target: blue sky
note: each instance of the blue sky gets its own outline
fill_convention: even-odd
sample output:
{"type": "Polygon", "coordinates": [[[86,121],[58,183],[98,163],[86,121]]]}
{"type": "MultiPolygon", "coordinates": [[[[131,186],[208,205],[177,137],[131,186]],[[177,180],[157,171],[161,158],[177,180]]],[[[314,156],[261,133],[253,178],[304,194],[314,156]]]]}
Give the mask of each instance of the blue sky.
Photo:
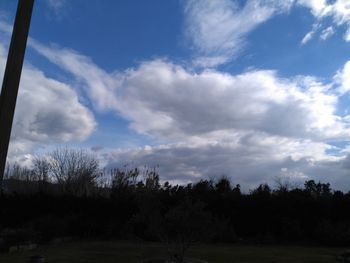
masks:
{"type": "MultiPolygon", "coordinates": [[[[67,0],[36,0],[9,152],[9,161],[29,165],[36,154],[47,152],[60,145],[90,149],[109,167],[130,163],[137,165],[158,165],[163,179],[178,183],[225,175],[248,188],[262,182],[273,183],[276,177],[299,182],[311,179],[331,182],[337,188],[349,190],[350,176],[350,115],[349,111],[350,69],[350,3],[346,0],[245,0],[175,0],[129,1],[67,0]]],[[[0,2],[0,74],[3,72],[17,1],[7,0],[0,2]]]]}

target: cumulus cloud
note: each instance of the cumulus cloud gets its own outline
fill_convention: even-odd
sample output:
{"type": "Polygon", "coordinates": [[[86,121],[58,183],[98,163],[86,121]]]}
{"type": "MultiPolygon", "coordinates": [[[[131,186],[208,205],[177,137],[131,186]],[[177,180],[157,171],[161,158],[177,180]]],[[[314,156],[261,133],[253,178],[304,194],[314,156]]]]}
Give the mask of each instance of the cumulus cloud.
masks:
{"type": "Polygon", "coordinates": [[[204,71],[200,73],[190,73],[180,66],[162,61],[144,62],[138,69],[128,71],[124,76],[121,91],[122,96],[118,105],[118,110],[131,121],[132,128],[141,133],[155,134],[159,136],[184,137],[204,134],[219,130],[228,130],[233,129],[262,131],[270,134],[290,137],[313,138],[335,138],[349,135],[349,129],[334,113],[337,100],[336,96],[327,93],[327,87],[311,78],[303,78],[292,80],[278,78],[274,71],[253,71],[237,75],[226,74],[212,70],[204,71]]]}
{"type": "Polygon", "coordinates": [[[336,115],[339,91],[346,82],[347,63],[336,75],[334,83],[323,83],[312,76],[299,76],[292,78],[280,78],[277,72],[269,70],[253,70],[235,75],[214,70],[205,70],[194,72],[180,65],[162,60],[145,61],[137,67],[110,74],[101,69],[88,58],[74,51],[52,47],[42,49],[40,45],[32,45],[43,55],[79,80],[92,102],[104,110],[110,110],[129,120],[131,130],[151,136],[162,143],[137,149],[102,149],[98,152],[110,166],[131,162],[142,165],[159,165],[162,178],[177,182],[186,182],[209,176],[226,174],[236,181],[250,187],[264,180],[272,182],[275,176],[288,176],[302,180],[310,178],[330,181],[339,187],[346,180],[347,166],[343,164],[345,158],[344,154],[332,156],[329,151],[338,150],[328,144],[329,140],[350,140],[349,116],[336,115]],[[327,178],[332,168],[337,177],[327,178]],[[83,72],[90,72],[85,77],[83,72]]]}
{"type": "Polygon", "coordinates": [[[73,51],[63,49],[43,47],[37,44],[32,46],[52,62],[60,66],[82,81],[93,103],[105,110],[112,110],[123,116],[130,121],[131,128],[140,133],[147,134],[158,137],[176,139],[206,134],[216,131],[237,129],[238,130],[255,130],[264,132],[274,135],[299,138],[338,139],[349,136],[348,123],[344,122],[341,117],[335,114],[337,101],[337,96],[329,91],[330,86],[319,82],[313,77],[300,77],[292,79],[279,78],[275,71],[260,70],[250,71],[242,74],[234,75],[213,70],[205,70],[199,73],[192,72],[181,66],[162,60],[154,60],[141,63],[139,67],[112,74],[108,74],[87,58],[73,51]]]}
{"type": "Polygon", "coordinates": [[[215,1],[205,0],[187,0],[185,6],[184,11],[186,19],[185,27],[186,35],[197,54],[193,64],[205,67],[213,67],[227,62],[236,56],[243,48],[245,44],[245,37],[260,24],[266,21],[275,14],[289,9],[293,1],[248,0],[242,8],[236,1],[226,0],[219,0],[215,1]]]}
{"type": "MultiPolygon", "coordinates": [[[[90,110],[79,102],[77,94],[69,85],[47,77],[43,72],[32,66],[26,64],[23,69],[16,109],[13,125],[9,153],[9,161],[19,161],[25,164],[29,162],[31,154],[34,148],[44,144],[66,142],[73,140],[82,140],[88,137],[92,133],[95,128],[96,124],[94,117],[90,110]]],[[[6,57],[4,47],[0,44],[0,72],[4,72],[6,57]]]]}
{"type": "Polygon", "coordinates": [[[159,166],[159,171],[162,176],[162,180],[174,183],[189,183],[203,178],[207,179],[227,175],[235,183],[240,183],[245,191],[255,187],[260,183],[265,182],[273,185],[276,178],[280,177],[284,179],[302,183],[306,180],[313,179],[331,182],[333,187],[340,189],[345,189],[344,182],[348,183],[349,179],[347,175],[349,168],[344,166],[343,158],[331,158],[324,152],[331,147],[326,144],[300,140],[290,140],[285,138],[266,136],[266,134],[248,133],[236,133],[232,142],[222,143],[210,141],[197,144],[181,143],[156,146],[152,147],[148,146],[139,149],[115,150],[106,155],[108,167],[120,167],[126,163],[132,161],[132,165],[142,165],[147,164],[154,167],[159,166]]]}

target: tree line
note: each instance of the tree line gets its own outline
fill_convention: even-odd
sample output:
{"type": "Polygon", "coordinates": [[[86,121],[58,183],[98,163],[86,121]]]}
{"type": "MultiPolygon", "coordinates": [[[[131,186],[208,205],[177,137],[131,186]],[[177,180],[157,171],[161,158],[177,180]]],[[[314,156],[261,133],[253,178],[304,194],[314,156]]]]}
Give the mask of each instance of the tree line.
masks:
{"type": "Polygon", "coordinates": [[[47,155],[36,158],[32,169],[23,168],[17,165],[8,168],[0,197],[0,248],[15,243],[32,241],[45,243],[55,238],[65,236],[84,238],[123,239],[153,241],[159,241],[178,246],[183,254],[194,242],[226,242],[268,244],[316,244],[342,246],[350,244],[350,193],[332,190],[330,184],[308,180],[302,187],[292,186],[281,181],[273,188],[267,184],[261,184],[247,193],[242,193],[239,184],[233,184],[226,176],[215,180],[203,180],[185,185],[173,185],[168,182],[161,183],[159,174],[156,168],[141,169],[124,167],[120,169],[112,169],[107,172],[100,169],[97,159],[92,155],[82,150],[58,149],[47,155]]]}

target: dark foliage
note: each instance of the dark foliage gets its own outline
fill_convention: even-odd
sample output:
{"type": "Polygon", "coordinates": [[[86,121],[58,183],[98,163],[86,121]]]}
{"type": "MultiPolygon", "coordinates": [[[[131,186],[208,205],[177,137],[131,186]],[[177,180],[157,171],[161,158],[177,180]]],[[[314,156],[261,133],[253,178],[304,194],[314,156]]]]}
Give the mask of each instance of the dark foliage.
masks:
{"type": "Polygon", "coordinates": [[[264,244],[285,243],[301,243],[343,246],[350,245],[350,194],[331,190],[330,184],[307,180],[303,188],[290,189],[283,186],[279,189],[273,189],[266,184],[262,184],[248,194],[242,194],[239,185],[233,187],[228,179],[224,177],[215,182],[208,180],[203,180],[186,186],[172,185],[166,182],[161,185],[156,169],[147,169],[142,172],[138,169],[111,170],[112,179],[110,186],[99,186],[93,181],[94,189],[90,188],[89,193],[60,191],[61,187],[56,183],[48,181],[45,167],[36,167],[38,176],[31,180],[27,178],[32,173],[26,172],[23,180],[16,170],[17,178],[7,178],[7,186],[11,183],[19,186],[16,191],[7,190],[0,197],[0,246],[4,248],[16,243],[34,242],[47,242],[58,237],[108,238],[137,239],[181,244],[181,248],[184,252],[192,243],[200,241],[213,242],[251,242],[264,244]],[[30,191],[20,191],[24,189],[33,189],[30,191]]]}

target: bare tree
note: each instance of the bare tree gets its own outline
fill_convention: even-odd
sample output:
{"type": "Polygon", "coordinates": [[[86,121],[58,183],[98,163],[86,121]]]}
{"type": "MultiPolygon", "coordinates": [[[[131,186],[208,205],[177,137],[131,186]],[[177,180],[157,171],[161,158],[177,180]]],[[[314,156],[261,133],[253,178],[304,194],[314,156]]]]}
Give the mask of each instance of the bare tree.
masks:
{"type": "Polygon", "coordinates": [[[33,162],[33,171],[35,178],[37,181],[48,182],[49,180],[49,176],[50,164],[46,157],[36,157],[33,162]]]}
{"type": "Polygon", "coordinates": [[[31,169],[22,166],[17,163],[12,164],[11,166],[9,163],[6,169],[5,179],[6,185],[6,191],[12,192],[23,193],[31,193],[36,191],[37,189],[33,172],[31,169]]]}
{"type": "Polygon", "coordinates": [[[279,194],[282,194],[290,191],[299,187],[299,184],[296,182],[291,181],[291,179],[290,177],[286,177],[278,176],[274,178],[275,188],[276,189],[275,192],[279,194]]]}
{"type": "Polygon", "coordinates": [[[50,180],[49,172],[50,170],[50,164],[46,157],[35,157],[33,161],[33,174],[35,181],[37,181],[39,189],[39,191],[46,191],[47,189],[48,184],[50,180]]]}
{"type": "Polygon", "coordinates": [[[13,166],[9,169],[9,173],[8,177],[11,179],[21,181],[28,181],[26,182],[34,181],[33,174],[32,170],[28,169],[27,167],[23,167],[21,166],[17,163],[16,163],[12,165],[13,166]]]}
{"type": "MultiPolygon", "coordinates": [[[[70,149],[66,148],[58,148],[48,155],[49,172],[56,182],[61,186],[64,193],[73,194],[80,196],[83,195],[90,195],[97,183],[97,179],[101,176],[98,160],[91,154],[83,150],[70,149]]],[[[43,163],[43,168],[45,168],[47,164],[43,163]]]]}

